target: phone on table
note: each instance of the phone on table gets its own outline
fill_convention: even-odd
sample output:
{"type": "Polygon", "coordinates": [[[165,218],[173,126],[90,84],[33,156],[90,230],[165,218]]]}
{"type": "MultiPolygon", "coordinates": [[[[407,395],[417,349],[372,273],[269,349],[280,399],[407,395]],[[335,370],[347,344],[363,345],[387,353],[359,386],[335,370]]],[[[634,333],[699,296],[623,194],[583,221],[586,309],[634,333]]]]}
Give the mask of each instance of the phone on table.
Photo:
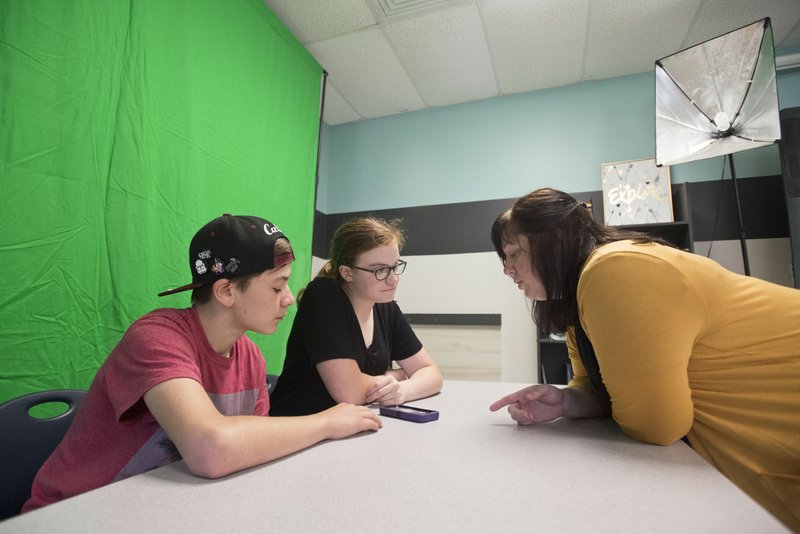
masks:
{"type": "Polygon", "coordinates": [[[439,416],[439,412],[435,410],[427,409],[405,405],[389,405],[380,407],[378,412],[382,415],[420,423],[438,420],[439,416]]]}

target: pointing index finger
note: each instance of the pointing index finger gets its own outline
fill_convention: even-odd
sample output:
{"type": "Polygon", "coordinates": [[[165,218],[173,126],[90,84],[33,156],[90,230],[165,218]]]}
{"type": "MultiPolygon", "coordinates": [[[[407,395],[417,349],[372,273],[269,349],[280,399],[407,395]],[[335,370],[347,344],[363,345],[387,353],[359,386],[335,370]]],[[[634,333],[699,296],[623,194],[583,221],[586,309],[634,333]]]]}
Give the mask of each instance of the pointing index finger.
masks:
{"type": "Polygon", "coordinates": [[[519,392],[516,392],[505,396],[491,404],[489,408],[492,412],[496,411],[510,404],[517,402],[519,396],[519,392]]]}

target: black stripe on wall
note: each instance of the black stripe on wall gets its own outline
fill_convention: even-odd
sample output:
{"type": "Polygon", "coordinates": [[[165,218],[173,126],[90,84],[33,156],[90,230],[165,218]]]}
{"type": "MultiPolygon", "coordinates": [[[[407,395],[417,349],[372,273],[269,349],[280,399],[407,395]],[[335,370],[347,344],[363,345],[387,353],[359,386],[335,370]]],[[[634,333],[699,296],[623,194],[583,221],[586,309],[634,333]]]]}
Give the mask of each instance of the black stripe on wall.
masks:
{"type": "MultiPolygon", "coordinates": [[[[782,175],[755,178],[737,179],[737,187],[739,192],[745,236],[750,239],[789,237],[788,216],[782,175]]],[[[737,212],[733,184],[730,178],[720,181],[687,183],[691,207],[691,219],[695,241],[739,240],[737,212]],[[717,205],[720,211],[717,216],[717,205]]]]}
{"type": "MultiPolygon", "coordinates": [[[[516,198],[505,199],[332,214],[315,213],[312,253],[319,258],[328,258],[330,243],[334,232],[340,224],[351,218],[369,215],[387,219],[401,219],[407,238],[403,255],[432,255],[483,252],[494,251],[489,235],[491,226],[497,216],[511,206],[516,198]]],[[[676,221],[690,219],[694,241],[731,240],[739,238],[737,218],[731,179],[720,181],[691,182],[673,185],[673,209],[676,221]]],[[[746,237],[750,239],[779,238],[789,237],[788,220],[782,177],[778,175],[737,180],[742,206],[746,237]]],[[[592,200],[595,219],[603,221],[602,191],[572,193],[580,201],[592,200]]]]}
{"type": "Polygon", "coordinates": [[[405,313],[404,315],[410,324],[417,325],[464,325],[501,326],[501,314],[421,314],[405,313]]]}
{"type": "Polygon", "coordinates": [[[370,215],[386,219],[399,219],[407,237],[403,255],[424,255],[484,252],[493,250],[489,234],[491,226],[498,215],[510,207],[516,199],[503,199],[416,207],[343,213],[326,215],[315,211],[315,220],[312,250],[314,255],[321,258],[328,258],[331,239],[337,227],[348,219],[356,217],[370,215]]]}

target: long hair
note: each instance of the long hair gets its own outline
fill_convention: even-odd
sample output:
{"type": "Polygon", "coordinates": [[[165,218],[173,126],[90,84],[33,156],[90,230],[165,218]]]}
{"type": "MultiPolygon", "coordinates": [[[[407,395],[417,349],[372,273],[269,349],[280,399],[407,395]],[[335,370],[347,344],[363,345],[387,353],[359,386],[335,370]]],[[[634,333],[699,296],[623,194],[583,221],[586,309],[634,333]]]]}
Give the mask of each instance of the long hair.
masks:
{"type": "Polygon", "coordinates": [[[578,324],[577,287],[581,271],[587,259],[598,246],[620,240],[630,239],[637,243],[655,242],[668,245],[665,241],[643,233],[602,225],[594,220],[589,209],[569,194],[549,188],[541,188],[519,198],[511,208],[496,218],[491,230],[491,238],[498,256],[505,261],[503,245],[523,240],[527,246],[533,272],[540,278],[547,295],[547,300],[533,302],[533,317],[542,333],[564,332],[569,325],[578,324]]]}
{"type": "Polygon", "coordinates": [[[331,244],[330,259],[322,268],[316,276],[321,277],[333,278],[341,285],[344,281],[338,269],[341,265],[353,267],[359,255],[378,247],[396,244],[401,250],[405,241],[405,236],[398,220],[388,220],[372,217],[353,218],[340,225],[335,232],[331,244]]]}

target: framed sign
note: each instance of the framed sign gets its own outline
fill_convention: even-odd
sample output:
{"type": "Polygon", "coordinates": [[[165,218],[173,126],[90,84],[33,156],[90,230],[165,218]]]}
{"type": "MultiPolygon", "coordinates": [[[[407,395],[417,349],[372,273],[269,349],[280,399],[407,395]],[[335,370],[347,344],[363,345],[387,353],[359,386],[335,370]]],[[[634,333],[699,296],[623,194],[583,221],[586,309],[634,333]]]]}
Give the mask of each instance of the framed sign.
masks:
{"type": "Polygon", "coordinates": [[[668,166],[657,167],[653,158],[601,164],[605,225],[626,225],[670,222],[674,220],[669,169],[668,166]]]}

